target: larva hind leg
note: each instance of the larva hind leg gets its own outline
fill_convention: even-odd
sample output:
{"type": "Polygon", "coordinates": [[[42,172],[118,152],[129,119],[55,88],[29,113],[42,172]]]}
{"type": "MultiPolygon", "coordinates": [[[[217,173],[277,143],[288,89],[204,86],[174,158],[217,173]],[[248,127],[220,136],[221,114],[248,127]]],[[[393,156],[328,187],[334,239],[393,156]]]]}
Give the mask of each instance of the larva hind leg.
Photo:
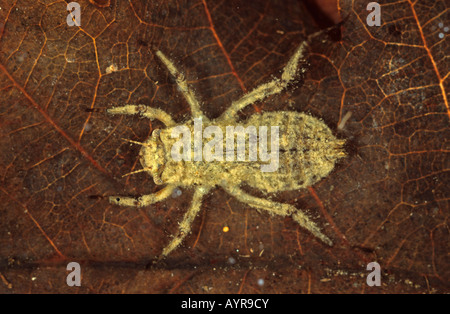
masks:
{"type": "Polygon", "coordinates": [[[282,72],[281,78],[277,78],[267,83],[260,85],[253,90],[236,101],[232,102],[231,106],[218,118],[218,121],[232,121],[236,120],[236,114],[247,106],[262,100],[268,96],[280,93],[283,90],[296,78],[299,70],[299,65],[302,60],[304,60],[309,43],[313,38],[335,27],[334,26],[327,29],[316,32],[308,36],[306,40],[299,45],[283,69],[282,72]]]}
{"type": "Polygon", "coordinates": [[[257,209],[261,209],[266,211],[272,214],[283,216],[291,215],[294,220],[302,227],[306,229],[310,232],[316,237],[325,243],[331,246],[333,244],[331,240],[321,232],[320,228],[312,221],[310,219],[307,214],[289,204],[281,203],[269,200],[256,197],[249,194],[245,192],[237,186],[223,185],[222,187],[231,195],[235,197],[240,201],[253,207],[257,209]]]}

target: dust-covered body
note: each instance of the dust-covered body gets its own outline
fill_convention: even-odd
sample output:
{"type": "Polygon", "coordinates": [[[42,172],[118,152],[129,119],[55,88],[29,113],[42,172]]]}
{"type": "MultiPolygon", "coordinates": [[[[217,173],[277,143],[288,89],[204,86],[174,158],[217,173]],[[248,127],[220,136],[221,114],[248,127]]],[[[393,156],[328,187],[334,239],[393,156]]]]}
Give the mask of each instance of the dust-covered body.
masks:
{"type": "MultiPolygon", "coordinates": [[[[178,129],[179,125],[157,131],[156,136],[147,140],[155,142],[160,153],[156,154],[154,149],[143,146],[140,153],[140,162],[144,169],[153,168],[147,172],[155,179],[155,184],[179,184],[183,186],[208,185],[217,186],[224,182],[232,182],[239,185],[243,183],[267,193],[296,190],[310,186],[329,174],[333,168],[337,159],[343,156],[342,147],[343,141],[336,139],[329,128],[320,120],[304,113],[288,111],[277,111],[251,115],[247,120],[236,124],[235,127],[242,126],[244,130],[251,126],[279,127],[279,155],[278,167],[276,171],[265,172],[261,171],[261,166],[269,163],[259,160],[250,160],[248,133],[245,134],[245,161],[239,161],[235,155],[233,161],[227,161],[225,157],[218,161],[195,161],[192,156],[189,161],[177,161],[172,158],[172,148],[179,139],[172,136],[174,128],[178,129]]],[[[204,129],[211,125],[220,127],[224,135],[228,125],[222,125],[217,121],[211,121],[203,125],[204,129]]],[[[192,120],[182,125],[189,128],[190,134],[194,134],[194,124],[192,120]]],[[[205,146],[211,139],[203,137],[201,148],[205,146]]],[[[223,144],[223,152],[227,150],[225,138],[223,144]]],[[[236,153],[237,141],[233,141],[236,153]]]]}
{"type": "MultiPolygon", "coordinates": [[[[279,111],[254,114],[244,121],[238,121],[237,113],[247,106],[268,96],[279,93],[294,79],[298,71],[298,65],[302,58],[307,45],[307,40],[300,45],[283,70],[281,78],[262,85],[233,103],[221,116],[214,120],[209,120],[203,113],[193,91],[188,86],[183,76],[166,56],[158,50],[157,55],[175,78],[180,90],[191,107],[192,117],[182,124],[175,123],[169,114],[161,110],[140,105],[127,105],[107,110],[111,114],[137,114],[150,119],[158,119],[165,124],[167,128],[155,130],[145,143],[141,143],[140,162],[143,168],[135,172],[149,172],[157,185],[164,185],[163,189],[153,194],[136,197],[110,196],[110,202],[118,205],[143,207],[163,200],[172,194],[176,187],[194,188],[193,200],[180,225],[179,232],[163,250],[162,256],[166,256],[177,247],[191,230],[191,225],[201,206],[203,197],[213,188],[219,186],[242,202],[259,209],[281,216],[291,215],[299,224],[328,245],[333,244],[306,214],[289,204],[279,203],[266,198],[255,197],[242,190],[240,186],[245,184],[266,194],[299,189],[310,186],[329,174],[333,169],[336,162],[345,155],[343,148],[344,141],[336,138],[324,122],[304,113],[288,111],[279,111]],[[261,171],[262,166],[267,165],[267,161],[258,159],[230,160],[226,158],[210,160],[194,158],[195,143],[192,144],[189,158],[182,160],[175,158],[172,149],[178,140],[173,134],[175,129],[184,128],[190,134],[195,134],[195,119],[202,121],[202,130],[210,126],[218,127],[224,135],[230,126],[242,126],[245,130],[250,126],[257,128],[264,127],[276,127],[279,132],[279,144],[277,148],[277,171],[261,171]]],[[[250,156],[248,133],[246,139],[245,156],[250,156]]],[[[205,147],[210,139],[202,137],[200,147],[205,147]]],[[[223,151],[227,151],[226,141],[222,141],[223,151]]],[[[261,152],[258,145],[257,156],[261,152]]]]}

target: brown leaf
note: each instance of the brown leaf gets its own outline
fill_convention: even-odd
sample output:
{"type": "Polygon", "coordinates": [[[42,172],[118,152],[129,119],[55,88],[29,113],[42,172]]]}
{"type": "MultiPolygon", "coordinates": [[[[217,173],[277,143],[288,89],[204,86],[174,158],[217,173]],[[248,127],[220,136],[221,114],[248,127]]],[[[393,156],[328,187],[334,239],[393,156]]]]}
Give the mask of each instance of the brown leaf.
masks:
{"type": "Polygon", "coordinates": [[[0,181],[0,292],[42,292],[259,293],[311,293],[448,292],[449,212],[449,64],[448,1],[408,1],[382,5],[382,26],[367,26],[367,1],[340,1],[342,40],[335,41],[325,34],[313,42],[307,74],[286,91],[242,112],[246,117],[257,111],[289,110],[304,111],[323,119],[340,138],[348,139],[348,155],[329,176],[308,190],[281,193],[273,198],[307,210],[336,244],[327,248],[289,218],[274,217],[255,211],[218,189],[208,195],[186,241],[163,262],[147,267],[168,243],[191,200],[192,192],[184,189],[182,195],[140,210],[110,205],[106,196],[150,194],[158,189],[146,173],[121,178],[123,174],[139,169],[138,147],[121,139],[143,141],[161,124],[136,117],[106,116],[105,109],[125,103],[144,104],[166,110],[180,123],[191,111],[165,68],[155,59],[155,50],[164,51],[185,74],[209,118],[217,117],[237,98],[280,73],[287,60],[305,36],[317,30],[315,18],[301,1],[209,1],[81,1],[81,27],[67,27],[65,2],[0,1],[0,181]],[[66,265],[73,261],[81,263],[83,279],[81,288],[66,286],[66,265]],[[367,263],[377,261],[383,270],[382,287],[366,286],[367,263]],[[264,286],[256,284],[262,277],[264,286]]]}

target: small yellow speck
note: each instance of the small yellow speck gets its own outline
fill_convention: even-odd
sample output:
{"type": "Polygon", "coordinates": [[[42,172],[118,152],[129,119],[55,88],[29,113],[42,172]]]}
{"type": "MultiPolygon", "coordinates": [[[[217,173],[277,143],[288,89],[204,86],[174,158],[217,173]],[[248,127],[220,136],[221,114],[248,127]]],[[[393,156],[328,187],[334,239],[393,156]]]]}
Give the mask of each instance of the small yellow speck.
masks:
{"type": "Polygon", "coordinates": [[[225,233],[229,231],[229,227],[228,226],[224,226],[226,227],[223,227],[223,232],[225,232],[225,233]]]}
{"type": "Polygon", "coordinates": [[[118,71],[118,69],[116,65],[114,64],[112,64],[106,68],[105,72],[108,74],[118,71]]]}

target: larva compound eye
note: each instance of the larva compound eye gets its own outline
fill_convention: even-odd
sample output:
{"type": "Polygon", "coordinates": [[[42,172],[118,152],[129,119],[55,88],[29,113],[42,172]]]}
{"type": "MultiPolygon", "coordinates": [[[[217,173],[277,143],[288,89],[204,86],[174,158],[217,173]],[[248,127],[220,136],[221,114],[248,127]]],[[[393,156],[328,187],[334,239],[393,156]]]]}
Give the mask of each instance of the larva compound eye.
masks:
{"type": "Polygon", "coordinates": [[[161,131],[161,129],[155,129],[152,133],[152,134],[151,136],[156,139],[160,137],[161,131]]]}

